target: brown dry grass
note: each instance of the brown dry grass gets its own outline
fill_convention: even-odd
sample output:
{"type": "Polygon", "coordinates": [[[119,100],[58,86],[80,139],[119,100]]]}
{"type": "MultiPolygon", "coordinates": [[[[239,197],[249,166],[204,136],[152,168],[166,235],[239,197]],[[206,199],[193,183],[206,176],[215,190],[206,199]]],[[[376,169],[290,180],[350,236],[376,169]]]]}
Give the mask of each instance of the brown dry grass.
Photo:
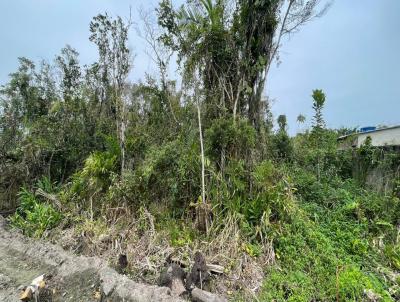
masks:
{"type": "MultiPolygon", "coordinates": [[[[260,257],[252,257],[247,254],[243,247],[245,243],[240,231],[238,217],[234,215],[227,215],[222,223],[211,223],[208,234],[197,238],[180,246],[173,246],[170,239],[170,235],[167,229],[156,229],[155,218],[147,209],[143,208],[135,215],[128,209],[118,209],[118,215],[115,209],[109,209],[103,217],[93,221],[89,218],[83,218],[71,228],[59,229],[51,234],[53,242],[61,243],[65,249],[91,256],[97,256],[107,260],[113,266],[116,262],[120,253],[126,254],[128,259],[128,267],[126,271],[132,279],[156,285],[160,274],[164,269],[167,258],[171,257],[176,261],[190,268],[193,255],[197,251],[201,251],[205,256],[208,263],[223,266],[225,270],[223,275],[213,276],[209,285],[211,291],[227,296],[240,291],[249,298],[254,298],[261,286],[264,278],[264,270],[267,265],[272,265],[275,260],[275,254],[271,243],[266,240],[262,246],[263,251],[260,257]]],[[[184,222],[191,227],[194,227],[194,222],[190,219],[184,222]]]]}

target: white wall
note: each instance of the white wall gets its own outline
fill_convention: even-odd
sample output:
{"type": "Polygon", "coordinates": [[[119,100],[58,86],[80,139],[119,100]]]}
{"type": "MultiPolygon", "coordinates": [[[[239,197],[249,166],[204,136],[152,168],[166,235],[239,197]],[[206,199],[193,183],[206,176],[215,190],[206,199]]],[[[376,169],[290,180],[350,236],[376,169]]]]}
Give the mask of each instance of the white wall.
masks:
{"type": "Polygon", "coordinates": [[[368,136],[370,136],[372,141],[372,145],[375,146],[391,146],[400,145],[400,127],[395,128],[387,129],[386,129],[373,132],[365,133],[358,134],[357,147],[360,147],[365,141],[368,136]]]}

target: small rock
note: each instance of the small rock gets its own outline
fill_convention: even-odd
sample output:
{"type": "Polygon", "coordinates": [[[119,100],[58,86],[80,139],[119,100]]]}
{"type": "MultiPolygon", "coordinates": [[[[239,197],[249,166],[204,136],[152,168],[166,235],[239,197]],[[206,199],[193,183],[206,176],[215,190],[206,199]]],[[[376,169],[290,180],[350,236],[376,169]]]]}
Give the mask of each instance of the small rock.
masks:
{"type": "Polygon", "coordinates": [[[184,285],[183,281],[186,275],[184,271],[178,264],[174,263],[172,263],[165,272],[163,272],[160,276],[159,284],[162,286],[168,286],[171,290],[173,296],[180,296],[185,293],[187,292],[184,285]]]}
{"type": "Polygon", "coordinates": [[[186,276],[185,272],[184,271],[180,266],[175,263],[172,263],[167,269],[167,270],[160,274],[159,285],[162,286],[166,286],[171,287],[171,281],[176,278],[179,279],[183,280],[186,276]]]}
{"type": "Polygon", "coordinates": [[[191,293],[192,297],[192,300],[196,302],[228,302],[227,299],[224,298],[214,294],[200,289],[195,287],[192,291],[191,293]]]}

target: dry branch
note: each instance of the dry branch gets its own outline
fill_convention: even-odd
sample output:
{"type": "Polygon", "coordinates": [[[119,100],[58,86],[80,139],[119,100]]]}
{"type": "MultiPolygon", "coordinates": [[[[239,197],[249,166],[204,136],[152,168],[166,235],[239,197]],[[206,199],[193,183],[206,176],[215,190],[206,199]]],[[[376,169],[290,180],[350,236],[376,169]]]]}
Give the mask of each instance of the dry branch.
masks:
{"type": "Polygon", "coordinates": [[[63,209],[60,201],[56,196],[56,195],[45,192],[43,189],[40,188],[36,190],[35,194],[38,196],[39,196],[43,197],[49,201],[59,210],[63,209]]]}

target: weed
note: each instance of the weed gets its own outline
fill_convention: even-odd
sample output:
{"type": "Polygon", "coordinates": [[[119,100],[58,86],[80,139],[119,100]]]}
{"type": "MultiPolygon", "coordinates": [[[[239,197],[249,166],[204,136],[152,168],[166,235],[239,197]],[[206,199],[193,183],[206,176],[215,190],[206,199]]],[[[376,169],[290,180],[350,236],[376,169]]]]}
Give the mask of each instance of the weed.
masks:
{"type": "MultiPolygon", "coordinates": [[[[18,194],[19,202],[19,206],[15,214],[10,217],[11,226],[21,229],[26,235],[34,237],[41,237],[45,231],[55,227],[61,221],[62,215],[50,205],[38,199],[34,193],[23,187],[18,194]]],[[[37,185],[43,188],[51,189],[49,183],[44,180],[37,185]]]]}

